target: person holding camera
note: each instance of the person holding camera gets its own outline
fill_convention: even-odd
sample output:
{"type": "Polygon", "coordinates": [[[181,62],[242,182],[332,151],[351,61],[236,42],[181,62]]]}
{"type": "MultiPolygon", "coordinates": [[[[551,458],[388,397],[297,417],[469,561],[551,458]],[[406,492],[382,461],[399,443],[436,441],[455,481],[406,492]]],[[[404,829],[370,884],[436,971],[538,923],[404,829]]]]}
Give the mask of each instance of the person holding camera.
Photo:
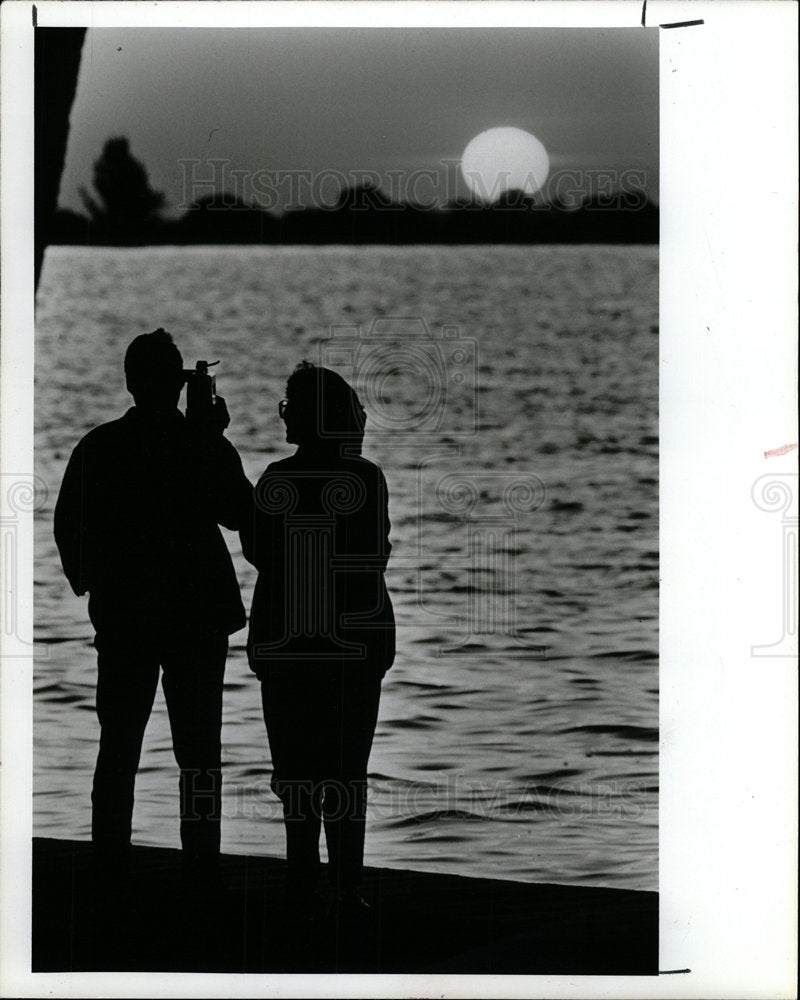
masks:
{"type": "Polygon", "coordinates": [[[270,464],[256,485],[254,514],[241,532],[244,555],[259,569],[251,611],[248,644],[249,664],[261,681],[262,701],[273,768],[271,787],[283,803],[290,905],[315,908],[320,867],[319,838],[323,819],[328,851],[328,873],[339,905],[356,914],[368,908],[359,891],[363,862],[367,791],[367,765],[376,726],[382,678],[392,664],[395,651],[395,622],[383,575],[390,553],[387,485],[381,469],[361,456],[366,416],[355,391],[335,372],[303,362],[287,380],[287,398],[277,408],[286,428],[286,440],[298,446],[294,456],[270,464]]]}
{"type": "Polygon", "coordinates": [[[193,867],[213,866],[220,849],[221,793],[221,728],[223,679],[229,635],[245,626],[245,614],[230,555],[218,525],[239,530],[251,507],[252,490],[236,450],[222,434],[229,421],[223,398],[211,396],[211,379],[201,365],[188,376],[192,392],[186,418],[177,407],[186,376],[180,352],[169,334],[162,329],[134,338],[124,358],[126,385],[136,404],[118,419],[94,428],[78,444],[69,459],[55,509],[54,528],[64,572],[76,596],[88,593],[88,613],[94,628],[98,667],[96,705],[100,728],[100,742],[92,789],[92,840],[96,855],[113,863],[124,862],[130,843],[135,780],[145,728],[150,715],[160,674],[168,711],[176,760],[180,771],[180,835],[185,860],[193,867]]]}

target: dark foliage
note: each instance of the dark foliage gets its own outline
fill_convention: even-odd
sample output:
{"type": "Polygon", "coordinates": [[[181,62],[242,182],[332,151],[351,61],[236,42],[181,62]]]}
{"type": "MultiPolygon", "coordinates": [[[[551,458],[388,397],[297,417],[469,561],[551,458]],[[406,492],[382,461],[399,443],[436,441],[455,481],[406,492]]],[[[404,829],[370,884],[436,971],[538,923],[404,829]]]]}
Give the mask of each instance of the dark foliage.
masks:
{"type": "Polygon", "coordinates": [[[91,242],[116,245],[133,245],[158,242],[163,222],[159,213],[164,205],[164,195],[151,188],[145,166],[130,153],[128,138],[120,137],[106,141],[101,157],[94,164],[94,186],[99,202],[82,187],[80,193],[92,225],[91,242]]]}
{"type": "Polygon", "coordinates": [[[439,208],[391,201],[382,190],[370,182],[343,190],[335,204],[295,208],[278,217],[226,191],[200,198],[177,220],[164,219],[159,212],[164,206],[163,195],[151,189],[145,167],[130,154],[126,138],[109,139],[95,167],[94,184],[100,203],[82,189],[81,194],[90,217],[62,210],[56,214],[52,243],[131,245],[158,244],[241,244],[342,245],[616,243],[657,244],[659,236],[659,210],[639,192],[619,191],[586,199],[577,207],[554,203],[542,203],[520,191],[508,191],[492,205],[463,199],[439,208]]]}

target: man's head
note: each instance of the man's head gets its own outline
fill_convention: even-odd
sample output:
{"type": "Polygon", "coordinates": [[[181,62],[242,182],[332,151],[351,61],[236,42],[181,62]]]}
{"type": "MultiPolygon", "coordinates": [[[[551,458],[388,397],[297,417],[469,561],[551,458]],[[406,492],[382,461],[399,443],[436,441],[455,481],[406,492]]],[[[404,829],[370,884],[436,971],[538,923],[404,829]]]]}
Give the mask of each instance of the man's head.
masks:
{"type": "Polygon", "coordinates": [[[176,407],[184,381],[182,357],[170,334],[160,327],[154,332],[138,336],[130,344],[125,354],[124,367],[128,391],[133,395],[137,407],[150,410],[172,409],[176,407]]]}
{"type": "Polygon", "coordinates": [[[287,430],[287,441],[301,445],[326,446],[336,448],[344,444],[355,453],[360,453],[366,421],[366,414],[354,389],[339,375],[333,371],[303,361],[294,371],[287,382],[285,407],[282,414],[287,430]]]}

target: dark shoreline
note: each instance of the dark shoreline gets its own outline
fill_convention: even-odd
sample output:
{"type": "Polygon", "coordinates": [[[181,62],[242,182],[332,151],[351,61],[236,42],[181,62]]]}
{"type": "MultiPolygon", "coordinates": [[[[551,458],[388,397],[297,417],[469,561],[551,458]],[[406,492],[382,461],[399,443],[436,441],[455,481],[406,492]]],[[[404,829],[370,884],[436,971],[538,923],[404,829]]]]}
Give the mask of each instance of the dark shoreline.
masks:
{"type": "Polygon", "coordinates": [[[377,246],[462,245],[659,244],[659,208],[641,191],[616,193],[583,199],[580,204],[540,203],[519,191],[505,193],[496,203],[462,202],[440,207],[390,201],[378,188],[355,188],[344,191],[334,205],[289,209],[279,216],[224,191],[201,198],[178,217],[107,214],[94,204],[92,217],[67,209],[58,209],[40,239],[45,244],[132,246],[139,245],[368,245],[377,246]]]}
{"type": "Polygon", "coordinates": [[[373,906],[368,918],[350,919],[332,910],[311,931],[293,921],[284,908],[285,862],[274,857],[223,855],[216,882],[184,876],[178,850],[134,846],[127,878],[95,873],[88,842],[33,838],[32,972],[79,971],[266,973],[302,972],[656,975],[658,958],[658,894],[654,892],[548,884],[534,884],[376,868],[365,871],[364,895],[373,906]]]}

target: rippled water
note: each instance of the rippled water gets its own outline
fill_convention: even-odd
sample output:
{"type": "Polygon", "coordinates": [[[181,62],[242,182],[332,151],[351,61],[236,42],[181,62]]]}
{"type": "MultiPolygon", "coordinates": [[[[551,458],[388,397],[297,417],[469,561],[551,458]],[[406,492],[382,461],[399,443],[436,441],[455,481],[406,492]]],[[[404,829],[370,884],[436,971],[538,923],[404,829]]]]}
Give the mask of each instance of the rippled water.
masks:
{"type": "MultiPolygon", "coordinates": [[[[52,534],[52,509],[69,451],[86,429],[120,414],[129,404],[121,371],[123,350],[135,334],[163,325],[174,333],[187,361],[221,358],[217,383],[233,416],[229,433],[253,481],[270,460],[288,453],[275,412],[288,374],[300,358],[323,359],[356,382],[371,418],[364,453],[380,462],[390,483],[393,553],[387,577],[399,621],[397,662],[387,677],[371,764],[367,863],[515,879],[652,888],[657,886],[657,516],[657,250],[645,247],[243,248],[49,249],[39,292],[36,343],[36,470],[50,490],[36,524],[35,830],[38,835],[89,838],[89,795],[98,731],[94,711],[94,652],[84,599],[74,598],[61,574],[52,534]]],[[[270,766],[257,683],[245,664],[243,631],[232,638],[225,693],[223,850],[282,855],[283,829],[277,802],[269,791],[270,766]]],[[[177,779],[163,699],[160,692],[146,737],[138,784],[133,836],[138,843],[178,846],[177,779]]],[[[233,534],[226,534],[248,605],[255,580],[233,534]]]]}

